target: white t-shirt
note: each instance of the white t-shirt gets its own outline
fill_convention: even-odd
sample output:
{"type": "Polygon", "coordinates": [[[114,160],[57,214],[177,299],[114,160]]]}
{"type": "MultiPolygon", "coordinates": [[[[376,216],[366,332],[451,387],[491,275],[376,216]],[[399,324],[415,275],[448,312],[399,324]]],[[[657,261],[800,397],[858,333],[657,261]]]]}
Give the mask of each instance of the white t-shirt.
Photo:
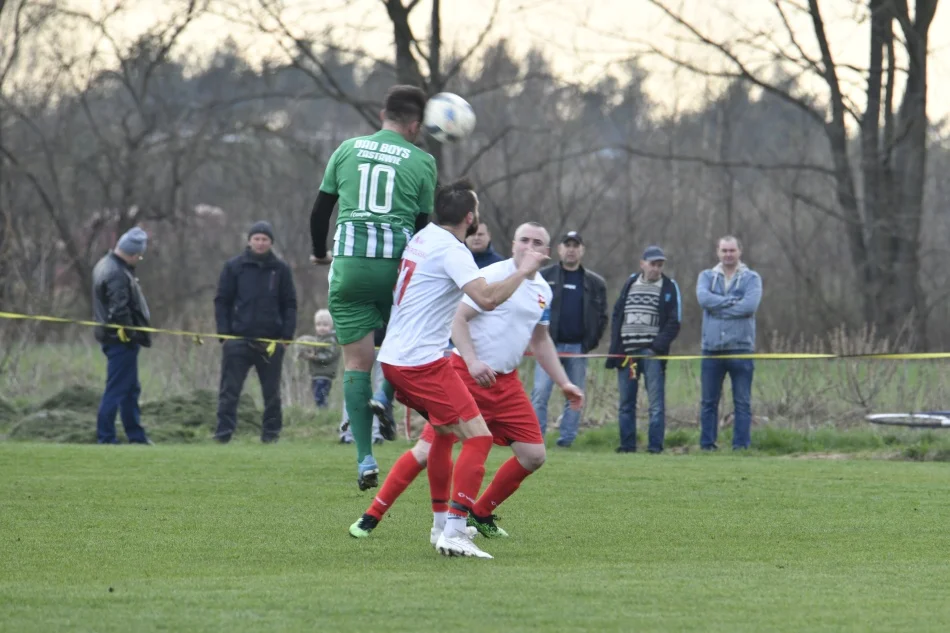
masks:
{"type": "MultiPolygon", "coordinates": [[[[551,288],[544,278],[537,274],[534,279],[524,280],[512,296],[493,311],[482,311],[467,295],[461,300],[480,313],[468,323],[476,353],[480,360],[499,373],[509,373],[517,368],[531,339],[535,327],[539,324],[548,325],[550,320],[551,288]]],[[[489,284],[503,280],[518,270],[512,258],[486,266],[480,271],[489,284]]]]}
{"type": "Polygon", "coordinates": [[[479,277],[483,277],[466,245],[448,231],[435,224],[429,224],[415,235],[404,250],[399,276],[394,291],[394,304],[384,340],[377,361],[400,367],[421,366],[441,358],[450,338],[452,320],[463,295],[461,287],[479,277]]]}

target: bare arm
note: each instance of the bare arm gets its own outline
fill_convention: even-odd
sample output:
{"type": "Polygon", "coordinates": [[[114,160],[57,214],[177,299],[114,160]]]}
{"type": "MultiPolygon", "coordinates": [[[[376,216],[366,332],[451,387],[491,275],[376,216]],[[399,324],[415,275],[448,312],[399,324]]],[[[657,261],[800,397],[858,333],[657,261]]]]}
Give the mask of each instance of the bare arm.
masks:
{"type": "Polygon", "coordinates": [[[477,360],[477,354],[474,347],[468,322],[480,313],[464,302],[460,303],[454,318],[452,325],[451,333],[452,341],[462,357],[468,363],[473,360],[477,360]]]}
{"type": "Polygon", "coordinates": [[[533,331],[530,347],[538,363],[542,368],[561,389],[570,402],[573,409],[578,410],[584,405],[584,392],[570,381],[558,357],[556,348],[550,336],[548,325],[538,324],[533,331]]]}
{"type": "Polygon", "coordinates": [[[473,308],[462,301],[457,310],[452,326],[452,341],[468,367],[470,374],[479,385],[486,387],[494,383],[496,374],[488,365],[479,360],[471,336],[469,322],[480,314],[473,308]]]}
{"type": "Polygon", "coordinates": [[[524,280],[534,275],[545,262],[550,258],[545,254],[529,251],[524,254],[521,264],[515,272],[504,280],[490,284],[483,278],[476,278],[462,287],[463,292],[481,309],[487,311],[493,310],[510,298],[524,280]]]}
{"type": "Polygon", "coordinates": [[[489,284],[484,278],[477,278],[462,287],[463,292],[481,309],[487,311],[492,311],[511,297],[526,277],[521,271],[517,271],[502,281],[489,284]]]}

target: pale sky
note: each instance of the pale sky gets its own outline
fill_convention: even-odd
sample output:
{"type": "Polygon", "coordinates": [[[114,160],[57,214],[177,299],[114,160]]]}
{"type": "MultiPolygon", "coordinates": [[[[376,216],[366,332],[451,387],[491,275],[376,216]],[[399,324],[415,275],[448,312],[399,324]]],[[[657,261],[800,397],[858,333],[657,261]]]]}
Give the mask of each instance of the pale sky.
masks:
{"type": "MultiPolygon", "coordinates": [[[[559,72],[575,81],[591,82],[632,55],[648,52],[651,46],[709,68],[723,58],[689,43],[683,32],[646,0],[499,0],[499,10],[488,40],[506,37],[519,54],[535,46],[547,52],[559,72]]],[[[285,18],[299,35],[318,34],[331,27],[338,35],[338,40],[355,42],[389,60],[393,59],[392,30],[381,0],[268,0],[286,7],[285,18]]],[[[784,46],[788,41],[773,0],[667,0],[667,4],[708,34],[734,42],[754,34],[772,33],[784,46]]],[[[867,66],[868,24],[855,21],[855,0],[823,0],[820,4],[833,55],[839,63],[862,67],[867,66]]],[[[950,114],[950,0],[940,3],[930,31],[929,87],[928,110],[932,121],[950,114]]],[[[710,88],[706,81],[687,71],[674,72],[673,67],[652,54],[642,58],[643,65],[651,72],[647,88],[652,99],[667,111],[676,104],[682,109],[694,108],[710,88]]],[[[442,31],[445,48],[470,46],[488,23],[495,0],[442,0],[442,31]]],[[[274,50],[268,37],[209,16],[190,29],[184,41],[200,50],[210,50],[229,34],[239,41],[253,60],[274,50]]],[[[157,17],[144,8],[161,12],[169,6],[160,0],[142,0],[138,9],[123,16],[122,30],[130,34],[154,24],[157,17]]],[[[817,47],[808,17],[799,15],[793,22],[802,47],[817,59],[817,47]]],[[[421,39],[427,32],[432,0],[423,0],[413,13],[415,34],[421,39]]],[[[856,73],[841,70],[843,89],[859,102],[864,83],[856,73]]],[[[113,6],[117,0],[73,0],[85,6],[113,6]]],[[[256,4],[259,0],[218,0],[230,6],[256,4]]],[[[791,19],[796,15],[789,0],[781,0],[791,19]]],[[[823,96],[822,83],[814,82],[811,89],[823,96]]],[[[753,58],[764,64],[769,58],[759,53],[753,58]]]]}

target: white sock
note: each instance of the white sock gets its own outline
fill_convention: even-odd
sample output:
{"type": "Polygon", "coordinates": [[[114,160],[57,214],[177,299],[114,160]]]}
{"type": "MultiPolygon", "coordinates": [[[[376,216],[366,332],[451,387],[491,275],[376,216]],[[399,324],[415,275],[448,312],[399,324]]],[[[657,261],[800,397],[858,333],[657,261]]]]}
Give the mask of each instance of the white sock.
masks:
{"type": "Polygon", "coordinates": [[[442,532],[446,538],[452,538],[460,534],[466,534],[466,529],[467,517],[454,514],[449,514],[442,532]]]}
{"type": "Polygon", "coordinates": [[[443,512],[433,512],[433,527],[440,530],[444,530],[446,523],[448,512],[447,511],[443,512]]]}

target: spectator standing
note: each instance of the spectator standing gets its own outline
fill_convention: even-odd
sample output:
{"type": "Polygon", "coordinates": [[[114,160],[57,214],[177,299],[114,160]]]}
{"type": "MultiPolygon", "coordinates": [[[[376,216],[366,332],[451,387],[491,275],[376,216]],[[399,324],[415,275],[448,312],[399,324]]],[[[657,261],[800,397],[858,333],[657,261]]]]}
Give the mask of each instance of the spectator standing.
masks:
{"type": "Polygon", "coordinates": [[[322,309],[316,312],[314,316],[314,335],[298,337],[297,342],[318,343],[322,345],[304,345],[300,347],[298,354],[299,358],[307,361],[315,405],[319,408],[326,408],[330,405],[328,401],[333,381],[337,374],[341,349],[336,339],[332,318],[328,310],[322,309]]]}
{"type": "Polygon", "coordinates": [[[725,375],[730,377],[733,395],[734,411],[733,449],[749,448],[751,424],[751,396],[754,368],[754,360],[728,357],[754,353],[756,332],[755,317],[762,295],[762,283],[760,275],[741,262],[741,244],[735,236],[725,236],[719,240],[717,251],[719,263],[713,268],[702,271],[697,280],[697,299],[703,311],[701,383],[702,387],[700,447],[704,450],[717,450],[718,410],[725,375]]]}
{"type": "Polygon", "coordinates": [[[248,244],[243,253],[227,261],[221,273],[215,300],[215,311],[218,334],[244,337],[223,340],[222,367],[218,408],[218,422],[215,438],[218,442],[227,443],[235,432],[238,401],[247,375],[251,367],[255,368],[260,382],[264,401],[261,441],[266,443],[278,441],[282,426],[280,387],[284,346],[278,343],[272,355],[267,352],[268,343],[254,339],[292,340],[296,329],[297,299],[290,267],[273,253],[274,234],[270,223],[262,221],[254,224],[248,234],[248,244]]]}
{"type": "Polygon", "coordinates": [[[119,414],[129,443],[152,445],[141,424],[139,401],[141,386],[138,376],[138,355],[141,348],[151,346],[150,334],[146,332],[105,327],[106,324],[147,328],[150,324],[150,314],[144,294],[135,275],[135,267],[143,258],[147,245],[148,236],[142,228],[135,227],[123,234],[112,251],[99,260],[93,270],[93,303],[94,321],[104,325],[95,327],[95,337],[107,359],[107,372],[106,385],[97,414],[97,441],[101,444],[118,444],[114,419],[119,414]]]}
{"type": "Polygon", "coordinates": [[[613,355],[628,354],[627,359],[609,357],[605,366],[617,369],[619,396],[618,417],[621,442],[617,449],[617,453],[636,452],[636,410],[639,375],[645,377],[649,402],[648,453],[659,453],[663,451],[665,431],[665,382],[666,360],[646,358],[633,359],[628,356],[644,356],[667,355],[680,329],[681,319],[681,298],[678,284],[662,272],[666,261],[665,252],[658,246],[650,246],[644,251],[640,264],[640,271],[630,276],[622,289],[613,309],[611,329],[611,341],[609,353],[613,355]]]}
{"type": "MultiPolygon", "coordinates": [[[[550,332],[559,354],[583,354],[597,347],[605,331],[608,319],[606,312],[606,286],[603,277],[582,266],[585,249],[581,235],[575,230],[564,235],[558,247],[559,263],[542,269],[540,273],[552,289],[550,332]]],[[[548,403],[554,384],[548,374],[538,364],[534,376],[534,384],[531,399],[541,427],[542,435],[546,432],[548,403]]],[[[577,435],[581,411],[570,408],[570,404],[565,398],[557,443],[561,447],[570,447],[577,435]]],[[[560,360],[571,382],[583,391],[586,381],[587,358],[563,357],[560,360]]]]}

